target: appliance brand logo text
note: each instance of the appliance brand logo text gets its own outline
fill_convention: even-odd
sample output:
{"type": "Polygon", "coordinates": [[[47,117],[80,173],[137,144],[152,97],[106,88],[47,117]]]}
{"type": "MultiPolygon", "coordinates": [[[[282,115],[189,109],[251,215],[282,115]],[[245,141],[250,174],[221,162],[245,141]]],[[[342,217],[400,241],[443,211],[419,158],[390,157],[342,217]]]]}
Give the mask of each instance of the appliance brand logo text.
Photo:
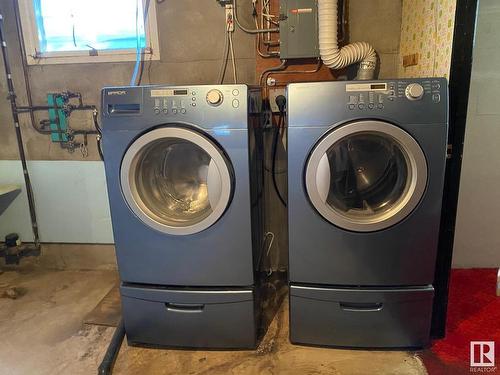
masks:
{"type": "Polygon", "coordinates": [[[114,95],[126,95],[127,93],[127,92],[123,90],[118,90],[120,91],[110,91],[106,94],[109,96],[114,95]]]}

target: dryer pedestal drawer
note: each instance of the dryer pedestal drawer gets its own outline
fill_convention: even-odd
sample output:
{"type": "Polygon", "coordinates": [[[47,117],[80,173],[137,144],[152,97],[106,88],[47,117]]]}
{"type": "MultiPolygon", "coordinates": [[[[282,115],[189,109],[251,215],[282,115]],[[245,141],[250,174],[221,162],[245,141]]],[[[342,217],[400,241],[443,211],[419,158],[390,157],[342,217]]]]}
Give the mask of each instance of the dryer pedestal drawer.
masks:
{"type": "Polygon", "coordinates": [[[202,348],[252,348],[256,346],[256,314],[254,302],[254,291],[250,289],[220,290],[199,290],[146,288],[121,286],[122,309],[127,338],[132,345],[139,345],[202,348]]]}
{"type": "Polygon", "coordinates": [[[404,347],[421,347],[426,345],[429,340],[432,306],[434,291],[432,286],[393,289],[355,288],[331,288],[296,286],[290,285],[290,338],[293,343],[304,344],[333,346],[379,348],[404,347]]]}

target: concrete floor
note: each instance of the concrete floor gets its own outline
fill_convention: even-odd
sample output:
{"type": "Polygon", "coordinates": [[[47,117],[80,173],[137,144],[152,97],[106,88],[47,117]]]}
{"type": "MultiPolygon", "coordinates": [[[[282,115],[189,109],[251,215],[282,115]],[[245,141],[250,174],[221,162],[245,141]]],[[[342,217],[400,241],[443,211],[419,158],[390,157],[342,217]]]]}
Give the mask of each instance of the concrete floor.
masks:
{"type": "MultiPolygon", "coordinates": [[[[114,285],[117,279],[116,272],[107,270],[86,271],[68,270],[47,270],[35,265],[16,269],[4,269],[0,276],[0,370],[2,375],[35,374],[94,374],[115,329],[83,324],[83,319],[98,303],[114,285]],[[14,294],[6,292],[14,287],[14,294]]],[[[259,347],[256,351],[235,351],[229,352],[211,351],[157,350],[129,347],[124,342],[113,374],[285,374],[289,375],[324,374],[395,374],[414,375],[427,374],[418,356],[412,353],[392,351],[337,350],[294,346],[288,342],[288,324],[286,303],[284,303],[273,321],[259,347]]]]}

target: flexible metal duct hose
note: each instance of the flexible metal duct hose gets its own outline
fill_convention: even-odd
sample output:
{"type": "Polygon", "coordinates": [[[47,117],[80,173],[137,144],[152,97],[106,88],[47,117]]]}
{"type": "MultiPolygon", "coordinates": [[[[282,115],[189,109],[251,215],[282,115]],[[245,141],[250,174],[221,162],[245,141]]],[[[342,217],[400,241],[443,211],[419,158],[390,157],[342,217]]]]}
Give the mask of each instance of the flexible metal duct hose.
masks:
{"type": "Polygon", "coordinates": [[[340,69],[358,62],[360,62],[358,70],[357,79],[362,80],[368,80],[373,79],[377,61],[377,56],[373,47],[366,42],[354,42],[339,49],[337,37],[337,19],[338,17],[337,0],[318,0],[319,34],[319,47],[321,57],[325,65],[332,69],[340,69]]]}

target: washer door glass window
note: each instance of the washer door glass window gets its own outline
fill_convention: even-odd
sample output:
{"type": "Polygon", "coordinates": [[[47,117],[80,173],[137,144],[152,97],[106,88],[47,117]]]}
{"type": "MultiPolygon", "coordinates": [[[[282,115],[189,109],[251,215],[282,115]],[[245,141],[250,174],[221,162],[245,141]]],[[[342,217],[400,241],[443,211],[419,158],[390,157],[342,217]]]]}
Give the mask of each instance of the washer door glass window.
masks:
{"type": "Polygon", "coordinates": [[[182,235],[197,233],[211,226],[223,215],[230,201],[232,190],[232,173],[230,165],[219,148],[206,137],[195,131],[185,128],[167,127],[154,130],[140,137],[129,147],[122,161],[121,174],[122,190],[129,206],[144,223],[164,233],[182,235]]]}
{"type": "Polygon", "coordinates": [[[424,192],[427,181],[427,167],[424,155],[418,143],[406,132],[391,124],[378,121],[363,121],[345,125],[330,132],[316,145],[308,161],[306,169],[306,186],[309,197],[313,205],[324,218],[333,224],[348,230],[364,232],[384,229],[400,221],[410,214],[419,202],[424,192]]]}

